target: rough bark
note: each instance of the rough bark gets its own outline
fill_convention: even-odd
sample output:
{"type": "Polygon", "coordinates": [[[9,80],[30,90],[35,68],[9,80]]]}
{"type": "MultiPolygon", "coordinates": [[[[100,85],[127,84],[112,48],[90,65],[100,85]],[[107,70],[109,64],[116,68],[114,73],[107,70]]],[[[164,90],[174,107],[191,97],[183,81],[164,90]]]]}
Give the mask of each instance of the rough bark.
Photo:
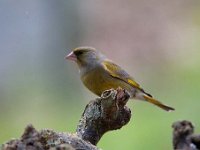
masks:
{"type": "Polygon", "coordinates": [[[173,122],[172,128],[173,126],[173,146],[174,150],[199,150],[200,148],[200,135],[196,135],[192,133],[194,133],[194,126],[190,121],[184,120],[182,121],[178,121],[174,123],[173,122]]]}
{"type": "Polygon", "coordinates": [[[96,99],[95,101],[91,101],[86,107],[84,112],[82,115],[81,119],[77,128],[77,135],[83,139],[95,145],[97,144],[97,143],[105,132],[112,130],[120,129],[123,126],[128,123],[131,117],[131,113],[130,109],[125,106],[129,98],[129,95],[124,90],[120,89],[116,90],[118,91],[113,90],[109,90],[104,92],[101,97],[101,98],[96,99]]]}
{"type": "Polygon", "coordinates": [[[95,150],[99,149],[95,146],[104,134],[108,131],[119,129],[128,123],[131,117],[131,113],[130,109],[125,106],[129,98],[129,94],[124,90],[120,88],[116,90],[111,89],[106,91],[102,94],[101,98],[97,98],[96,100],[89,102],[84,111],[77,127],[76,133],[72,134],[68,133],[59,133],[52,130],[44,129],[38,132],[32,125],[28,125],[20,139],[16,139],[8,141],[7,143],[3,144],[2,149],[5,150],[44,150],[48,149],[55,150],[95,150]]]}
{"type": "MultiPolygon", "coordinates": [[[[84,111],[79,122],[75,133],[61,133],[53,131],[54,130],[45,129],[38,131],[31,125],[27,126],[21,138],[11,140],[2,145],[2,150],[48,150],[46,149],[55,150],[96,150],[100,149],[96,147],[96,145],[104,134],[108,131],[119,129],[128,123],[131,117],[131,113],[130,109],[125,106],[129,98],[129,94],[124,90],[120,88],[116,90],[111,89],[104,92],[101,97],[89,102],[84,111]]],[[[184,120],[182,121],[178,121],[172,124],[173,130],[173,150],[200,150],[200,135],[194,134],[194,127],[192,123],[188,121],[184,120]]]]}

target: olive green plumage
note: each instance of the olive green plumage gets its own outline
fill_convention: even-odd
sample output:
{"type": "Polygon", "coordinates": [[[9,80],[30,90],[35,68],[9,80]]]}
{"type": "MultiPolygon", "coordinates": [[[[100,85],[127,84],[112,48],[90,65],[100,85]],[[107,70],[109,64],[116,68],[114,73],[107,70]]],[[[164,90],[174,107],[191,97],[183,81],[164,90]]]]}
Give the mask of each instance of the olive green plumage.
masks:
{"type": "Polygon", "coordinates": [[[95,49],[90,47],[81,47],[74,49],[70,54],[66,56],[66,59],[69,59],[75,61],[78,65],[81,78],[82,81],[85,86],[92,92],[99,96],[101,95],[103,91],[113,88],[115,89],[119,87],[126,89],[129,93],[131,97],[140,100],[147,101],[167,111],[175,110],[174,109],[174,108],[167,106],[156,100],[149,94],[145,92],[135,80],[124,70],[119,66],[114,63],[110,60],[105,57],[105,56],[95,49]]]}

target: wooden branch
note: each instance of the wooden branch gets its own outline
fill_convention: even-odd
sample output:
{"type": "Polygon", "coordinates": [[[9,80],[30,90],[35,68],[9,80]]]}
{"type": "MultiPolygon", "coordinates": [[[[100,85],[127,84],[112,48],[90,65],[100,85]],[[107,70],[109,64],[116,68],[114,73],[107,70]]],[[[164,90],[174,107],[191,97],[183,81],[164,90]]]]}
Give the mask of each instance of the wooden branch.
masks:
{"type": "MultiPolygon", "coordinates": [[[[62,133],[56,132],[52,130],[44,129],[38,132],[32,125],[28,125],[20,139],[13,139],[2,145],[2,150],[49,150],[97,150],[99,149],[95,146],[106,132],[114,130],[119,129],[128,123],[131,117],[131,112],[129,108],[125,106],[129,99],[129,95],[124,89],[118,88],[117,90],[113,90],[113,89],[105,91],[100,98],[92,101],[86,106],[78,125],[75,133],[72,134],[68,133],[62,133]]],[[[200,150],[200,135],[194,134],[194,127],[192,123],[186,120],[178,121],[172,124],[173,130],[173,146],[174,150],[200,150]]]]}
{"type": "Polygon", "coordinates": [[[193,134],[194,130],[194,126],[190,121],[184,120],[182,121],[178,121],[174,123],[173,124],[172,126],[174,130],[173,131],[173,144],[174,150],[199,150],[200,148],[200,135],[195,135],[193,134]]]}
{"type": "Polygon", "coordinates": [[[28,125],[20,139],[15,139],[3,144],[2,149],[3,150],[48,150],[46,149],[57,150],[97,150],[99,149],[95,146],[103,135],[105,133],[108,131],[119,129],[128,123],[131,117],[131,113],[130,109],[125,106],[129,98],[129,94],[124,90],[120,88],[116,90],[111,89],[106,91],[102,94],[101,98],[97,98],[96,100],[90,102],[86,107],[79,122],[76,133],[72,134],[68,133],[59,133],[52,130],[44,129],[38,132],[32,125],[28,125]]]}
{"type": "Polygon", "coordinates": [[[45,129],[38,132],[32,125],[28,125],[25,130],[23,134],[20,139],[15,139],[10,141],[5,144],[3,144],[2,150],[47,150],[51,149],[52,150],[62,150],[60,149],[67,150],[76,150],[74,149],[81,150],[97,150],[99,149],[95,146],[85,141],[80,138],[75,134],[63,133],[58,133],[52,130],[45,129]]]}
{"type": "Polygon", "coordinates": [[[198,150],[200,150],[200,134],[196,135],[198,134],[193,134],[191,137],[191,142],[195,145],[198,150]]]}
{"type": "Polygon", "coordinates": [[[95,145],[96,145],[104,133],[108,132],[107,131],[119,129],[123,126],[128,123],[131,117],[131,113],[130,109],[125,106],[129,98],[129,94],[120,88],[116,90],[110,90],[106,91],[102,94],[101,98],[96,99],[95,101],[91,101],[86,107],[84,113],[83,113],[78,125],[77,130],[77,135],[83,139],[95,145]]]}

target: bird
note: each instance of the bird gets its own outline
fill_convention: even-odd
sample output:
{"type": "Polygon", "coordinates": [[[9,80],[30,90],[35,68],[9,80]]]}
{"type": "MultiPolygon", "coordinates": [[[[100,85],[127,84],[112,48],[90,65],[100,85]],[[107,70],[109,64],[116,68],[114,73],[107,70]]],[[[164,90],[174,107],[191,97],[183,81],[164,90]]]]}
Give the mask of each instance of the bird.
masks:
{"type": "Polygon", "coordinates": [[[144,91],[141,87],[135,80],[135,79],[126,72],[123,68],[116,64],[111,60],[109,59],[98,50],[92,47],[79,47],[74,49],[69,53],[69,54],[65,56],[65,59],[71,60],[75,62],[78,65],[80,77],[84,85],[92,92],[98,96],[102,96],[100,95],[105,91],[109,89],[116,89],[120,87],[121,88],[126,90],[129,94],[131,99],[133,99],[145,101],[153,104],[161,108],[166,111],[171,111],[175,110],[175,109],[162,103],[154,98],[153,97],[152,95],[144,91]]]}

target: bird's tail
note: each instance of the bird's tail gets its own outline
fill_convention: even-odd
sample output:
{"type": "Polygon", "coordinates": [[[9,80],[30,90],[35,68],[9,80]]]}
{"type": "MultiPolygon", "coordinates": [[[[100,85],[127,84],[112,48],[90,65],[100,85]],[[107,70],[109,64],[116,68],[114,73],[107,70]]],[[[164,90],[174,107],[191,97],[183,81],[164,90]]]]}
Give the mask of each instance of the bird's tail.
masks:
{"type": "Polygon", "coordinates": [[[145,95],[143,96],[145,100],[163,109],[167,111],[171,111],[175,110],[175,109],[169,106],[163,104],[157,100],[147,95],[145,95]]]}
{"type": "Polygon", "coordinates": [[[157,106],[161,108],[166,111],[171,111],[175,110],[175,109],[169,106],[163,104],[157,100],[155,99],[149,94],[142,91],[143,92],[140,91],[139,95],[136,95],[136,98],[143,100],[144,100],[157,106]]]}

